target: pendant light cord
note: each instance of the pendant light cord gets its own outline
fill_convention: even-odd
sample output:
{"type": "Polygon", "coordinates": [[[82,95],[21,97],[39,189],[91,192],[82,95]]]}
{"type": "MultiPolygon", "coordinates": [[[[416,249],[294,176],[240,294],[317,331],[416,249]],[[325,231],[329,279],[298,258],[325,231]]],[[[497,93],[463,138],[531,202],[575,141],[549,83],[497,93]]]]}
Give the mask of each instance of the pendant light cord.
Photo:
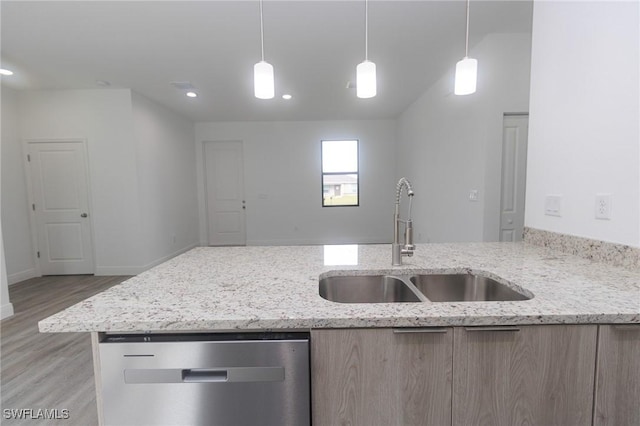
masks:
{"type": "Polygon", "coordinates": [[[368,59],[368,0],[365,0],[365,61],[369,60],[368,59]]]}
{"type": "Polygon", "coordinates": [[[465,53],[465,57],[468,57],[469,37],[469,18],[470,0],[467,0],[466,17],[466,32],[465,53]]]}
{"type": "Polygon", "coordinates": [[[263,0],[259,0],[260,10],[260,18],[261,38],[261,54],[262,60],[264,63],[264,35],[263,14],[263,0]]]}

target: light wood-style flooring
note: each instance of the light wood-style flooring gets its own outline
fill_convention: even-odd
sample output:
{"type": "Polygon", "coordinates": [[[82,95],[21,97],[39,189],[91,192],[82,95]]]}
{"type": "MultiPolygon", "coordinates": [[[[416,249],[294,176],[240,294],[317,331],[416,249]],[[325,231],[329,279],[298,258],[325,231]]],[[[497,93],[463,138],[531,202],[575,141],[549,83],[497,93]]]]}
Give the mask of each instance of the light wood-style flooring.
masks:
{"type": "Polygon", "coordinates": [[[0,424],[5,425],[45,425],[58,424],[84,426],[97,425],[97,415],[92,360],[91,341],[89,333],[39,333],[37,325],[38,321],[125,280],[130,277],[114,276],[105,277],[87,276],[52,276],[31,279],[9,287],[10,299],[16,312],[13,316],[0,322],[0,343],[1,361],[0,365],[1,401],[0,424]],[[56,420],[15,420],[6,418],[6,409],[34,409],[34,417],[38,409],[59,410],[61,418],[63,409],[68,410],[69,418],[56,420]]]}

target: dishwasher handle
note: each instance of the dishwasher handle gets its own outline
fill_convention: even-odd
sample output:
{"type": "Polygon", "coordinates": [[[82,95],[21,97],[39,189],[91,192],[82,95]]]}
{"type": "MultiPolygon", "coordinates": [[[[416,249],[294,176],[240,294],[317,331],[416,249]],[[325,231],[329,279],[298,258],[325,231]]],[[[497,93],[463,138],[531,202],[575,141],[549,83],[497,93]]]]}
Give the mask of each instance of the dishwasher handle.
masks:
{"type": "Polygon", "coordinates": [[[217,368],[155,369],[124,369],[124,383],[131,384],[160,383],[205,383],[228,382],[277,382],[285,380],[285,368],[281,366],[273,367],[239,367],[217,368]]]}
{"type": "Polygon", "coordinates": [[[228,373],[226,369],[222,370],[218,369],[182,369],[182,382],[192,383],[225,382],[228,380],[228,373]]]}

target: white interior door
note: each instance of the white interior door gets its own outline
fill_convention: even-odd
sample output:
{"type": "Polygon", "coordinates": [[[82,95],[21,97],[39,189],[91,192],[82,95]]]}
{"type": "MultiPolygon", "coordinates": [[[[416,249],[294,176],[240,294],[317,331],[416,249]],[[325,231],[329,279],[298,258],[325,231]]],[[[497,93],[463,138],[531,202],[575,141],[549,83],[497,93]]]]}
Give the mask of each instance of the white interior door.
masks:
{"type": "Polygon", "coordinates": [[[28,163],[30,171],[32,191],[32,208],[35,220],[36,239],[40,268],[42,275],[93,274],[94,270],[91,223],[89,219],[89,192],[87,158],[84,143],[79,141],[47,143],[33,142],[28,143],[28,163]]]}
{"type": "Polygon", "coordinates": [[[204,143],[205,155],[206,189],[207,201],[208,236],[210,246],[246,245],[246,237],[244,187],[243,155],[242,142],[238,141],[228,142],[208,142],[204,143]]]}
{"type": "Polygon", "coordinates": [[[525,193],[528,126],[528,115],[504,116],[503,129],[501,201],[500,232],[500,241],[521,241],[524,227],[525,193]]]}

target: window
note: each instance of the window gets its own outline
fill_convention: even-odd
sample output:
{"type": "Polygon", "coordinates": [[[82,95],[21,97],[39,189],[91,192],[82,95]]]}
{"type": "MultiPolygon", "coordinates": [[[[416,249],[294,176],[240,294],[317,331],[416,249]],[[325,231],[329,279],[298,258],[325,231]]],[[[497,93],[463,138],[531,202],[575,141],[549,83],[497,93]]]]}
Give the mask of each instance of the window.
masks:
{"type": "Polygon", "coordinates": [[[321,140],[322,160],[322,185],[323,207],[340,206],[359,206],[358,140],[321,140]]]}

